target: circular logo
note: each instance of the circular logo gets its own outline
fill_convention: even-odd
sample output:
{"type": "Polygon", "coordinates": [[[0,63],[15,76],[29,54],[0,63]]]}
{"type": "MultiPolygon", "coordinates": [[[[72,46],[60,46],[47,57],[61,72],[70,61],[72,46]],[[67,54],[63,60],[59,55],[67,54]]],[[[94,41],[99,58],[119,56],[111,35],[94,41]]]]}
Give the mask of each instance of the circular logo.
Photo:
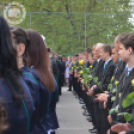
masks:
{"type": "Polygon", "coordinates": [[[11,24],[15,24],[13,25],[18,24],[19,24],[25,19],[26,13],[25,7],[18,2],[10,2],[12,3],[8,3],[5,8],[4,11],[4,16],[8,23],[11,24]]]}

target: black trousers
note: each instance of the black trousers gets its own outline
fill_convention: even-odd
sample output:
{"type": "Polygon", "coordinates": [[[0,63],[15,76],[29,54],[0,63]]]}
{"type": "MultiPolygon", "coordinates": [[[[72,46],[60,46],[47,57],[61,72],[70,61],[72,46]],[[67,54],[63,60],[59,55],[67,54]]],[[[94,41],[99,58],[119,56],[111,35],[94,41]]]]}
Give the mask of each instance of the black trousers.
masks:
{"type": "Polygon", "coordinates": [[[107,130],[110,129],[110,125],[107,119],[108,114],[108,110],[103,109],[99,109],[100,120],[99,125],[99,131],[98,129],[99,134],[106,134],[107,130]]]}
{"type": "Polygon", "coordinates": [[[59,90],[59,95],[63,94],[62,93],[62,82],[60,78],[58,82],[59,90]]]}

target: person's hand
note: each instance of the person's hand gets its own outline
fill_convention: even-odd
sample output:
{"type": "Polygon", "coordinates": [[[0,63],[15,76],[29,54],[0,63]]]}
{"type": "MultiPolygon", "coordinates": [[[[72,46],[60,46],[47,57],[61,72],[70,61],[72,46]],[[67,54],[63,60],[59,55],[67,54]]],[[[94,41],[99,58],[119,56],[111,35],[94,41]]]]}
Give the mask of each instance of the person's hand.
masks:
{"type": "Polygon", "coordinates": [[[102,102],[107,102],[107,99],[109,95],[105,93],[103,93],[95,95],[98,97],[94,100],[102,102]]]}
{"type": "Polygon", "coordinates": [[[108,116],[107,117],[107,118],[110,124],[114,123],[113,122],[111,115],[110,115],[108,116]]]}
{"type": "Polygon", "coordinates": [[[106,104],[106,102],[104,102],[103,106],[104,104],[104,109],[107,109],[106,104]]]}
{"type": "Polygon", "coordinates": [[[96,86],[98,85],[94,85],[92,86],[93,90],[98,87],[96,86]]]}
{"type": "Polygon", "coordinates": [[[118,134],[127,134],[125,133],[127,132],[123,131],[118,134]]]}
{"type": "Polygon", "coordinates": [[[106,94],[110,92],[109,91],[105,91],[106,94]]]}
{"type": "Polygon", "coordinates": [[[78,73],[77,75],[79,79],[81,76],[82,75],[78,73]]]}
{"type": "Polygon", "coordinates": [[[107,132],[107,134],[110,134],[110,128],[107,132]]]}
{"type": "Polygon", "coordinates": [[[83,84],[82,86],[82,90],[85,91],[86,89],[86,88],[83,84]]]}
{"type": "Polygon", "coordinates": [[[111,130],[114,132],[119,133],[123,131],[127,131],[131,129],[132,128],[130,124],[128,123],[117,123],[119,124],[115,124],[115,125],[111,127],[111,130]]]}
{"type": "Polygon", "coordinates": [[[81,78],[79,78],[78,81],[79,82],[83,79],[81,78]]]}
{"type": "Polygon", "coordinates": [[[92,96],[94,93],[93,89],[91,88],[92,89],[88,90],[87,94],[88,96],[92,96]]]}

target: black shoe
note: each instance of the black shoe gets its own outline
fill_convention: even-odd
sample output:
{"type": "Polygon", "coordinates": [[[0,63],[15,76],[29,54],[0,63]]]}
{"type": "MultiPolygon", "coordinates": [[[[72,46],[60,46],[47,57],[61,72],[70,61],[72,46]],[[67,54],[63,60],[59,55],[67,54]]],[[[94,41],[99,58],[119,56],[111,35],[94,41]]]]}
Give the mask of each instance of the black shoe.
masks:
{"type": "Polygon", "coordinates": [[[89,131],[94,130],[92,129],[96,129],[96,127],[92,127],[94,128],[89,129],[89,131]]]}
{"type": "Polygon", "coordinates": [[[86,105],[82,105],[82,109],[86,109],[86,105]]]}
{"type": "Polygon", "coordinates": [[[89,112],[86,110],[85,111],[83,114],[85,116],[91,116],[89,112]]]}
{"type": "Polygon", "coordinates": [[[55,132],[51,132],[51,134],[57,134],[55,132]]]}
{"type": "Polygon", "coordinates": [[[79,98],[79,97],[76,93],[75,98],[79,98]]]}
{"type": "Polygon", "coordinates": [[[94,130],[89,130],[91,134],[92,133],[97,133],[97,129],[92,129],[94,130]]]}
{"type": "Polygon", "coordinates": [[[87,121],[92,122],[92,118],[87,121]]]}
{"type": "Polygon", "coordinates": [[[84,99],[80,99],[80,103],[79,101],[80,104],[85,104],[83,100],[84,99]]]}
{"type": "Polygon", "coordinates": [[[89,116],[87,119],[87,121],[91,122],[89,121],[93,119],[89,116]]]}
{"type": "Polygon", "coordinates": [[[68,90],[66,91],[70,91],[72,90],[68,90]]]}

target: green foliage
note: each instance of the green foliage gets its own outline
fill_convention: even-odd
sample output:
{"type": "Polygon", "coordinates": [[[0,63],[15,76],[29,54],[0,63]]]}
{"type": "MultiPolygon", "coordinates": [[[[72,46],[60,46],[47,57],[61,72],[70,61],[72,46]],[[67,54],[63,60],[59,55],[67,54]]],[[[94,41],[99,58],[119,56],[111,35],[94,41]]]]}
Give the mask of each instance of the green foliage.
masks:
{"type": "Polygon", "coordinates": [[[130,92],[132,93],[129,93],[127,97],[125,97],[127,98],[123,100],[122,104],[123,108],[126,108],[132,105],[133,103],[134,105],[134,92],[130,92]]]}
{"type": "Polygon", "coordinates": [[[114,95],[111,99],[112,102],[114,102],[116,98],[114,95]]]}
{"type": "Polygon", "coordinates": [[[119,104],[118,106],[117,104],[117,106],[109,111],[109,114],[112,114],[114,112],[118,113],[119,104]]]}
{"type": "Polygon", "coordinates": [[[126,122],[128,122],[132,121],[133,117],[133,115],[126,112],[121,113],[117,114],[120,115],[124,116],[126,122]]]}
{"type": "Polygon", "coordinates": [[[113,94],[117,92],[117,89],[115,87],[112,91],[113,94]]]}
{"type": "MultiPolygon", "coordinates": [[[[78,0],[36,0],[38,1],[32,0],[14,0],[19,2],[25,6],[27,12],[42,12],[40,13],[27,13],[25,20],[21,24],[17,25],[25,29],[30,28],[30,15],[31,17],[31,28],[38,31],[46,37],[46,42],[48,46],[49,46],[60,54],[66,53],[70,53],[74,54],[80,51],[84,51],[85,43],[85,22],[86,24],[86,46],[89,47],[99,42],[108,43],[108,44],[113,43],[114,39],[117,35],[121,33],[133,31],[133,24],[127,19],[132,18],[131,12],[130,14],[131,9],[131,5],[129,3],[130,0],[125,0],[124,2],[121,0],[116,1],[114,0],[86,0],[82,1],[78,0]],[[51,13],[56,11],[57,13],[51,13]],[[63,12],[59,14],[58,12],[63,12]],[[87,13],[85,17],[85,13],[87,13]],[[86,23],[85,21],[86,18],[86,23]]],[[[4,0],[4,2],[0,0],[0,4],[3,6],[1,11],[3,11],[4,7],[7,3],[11,2],[13,0],[4,0]]]]}
{"type": "Polygon", "coordinates": [[[95,83],[99,82],[98,81],[98,77],[95,77],[94,80],[95,83]]]}

